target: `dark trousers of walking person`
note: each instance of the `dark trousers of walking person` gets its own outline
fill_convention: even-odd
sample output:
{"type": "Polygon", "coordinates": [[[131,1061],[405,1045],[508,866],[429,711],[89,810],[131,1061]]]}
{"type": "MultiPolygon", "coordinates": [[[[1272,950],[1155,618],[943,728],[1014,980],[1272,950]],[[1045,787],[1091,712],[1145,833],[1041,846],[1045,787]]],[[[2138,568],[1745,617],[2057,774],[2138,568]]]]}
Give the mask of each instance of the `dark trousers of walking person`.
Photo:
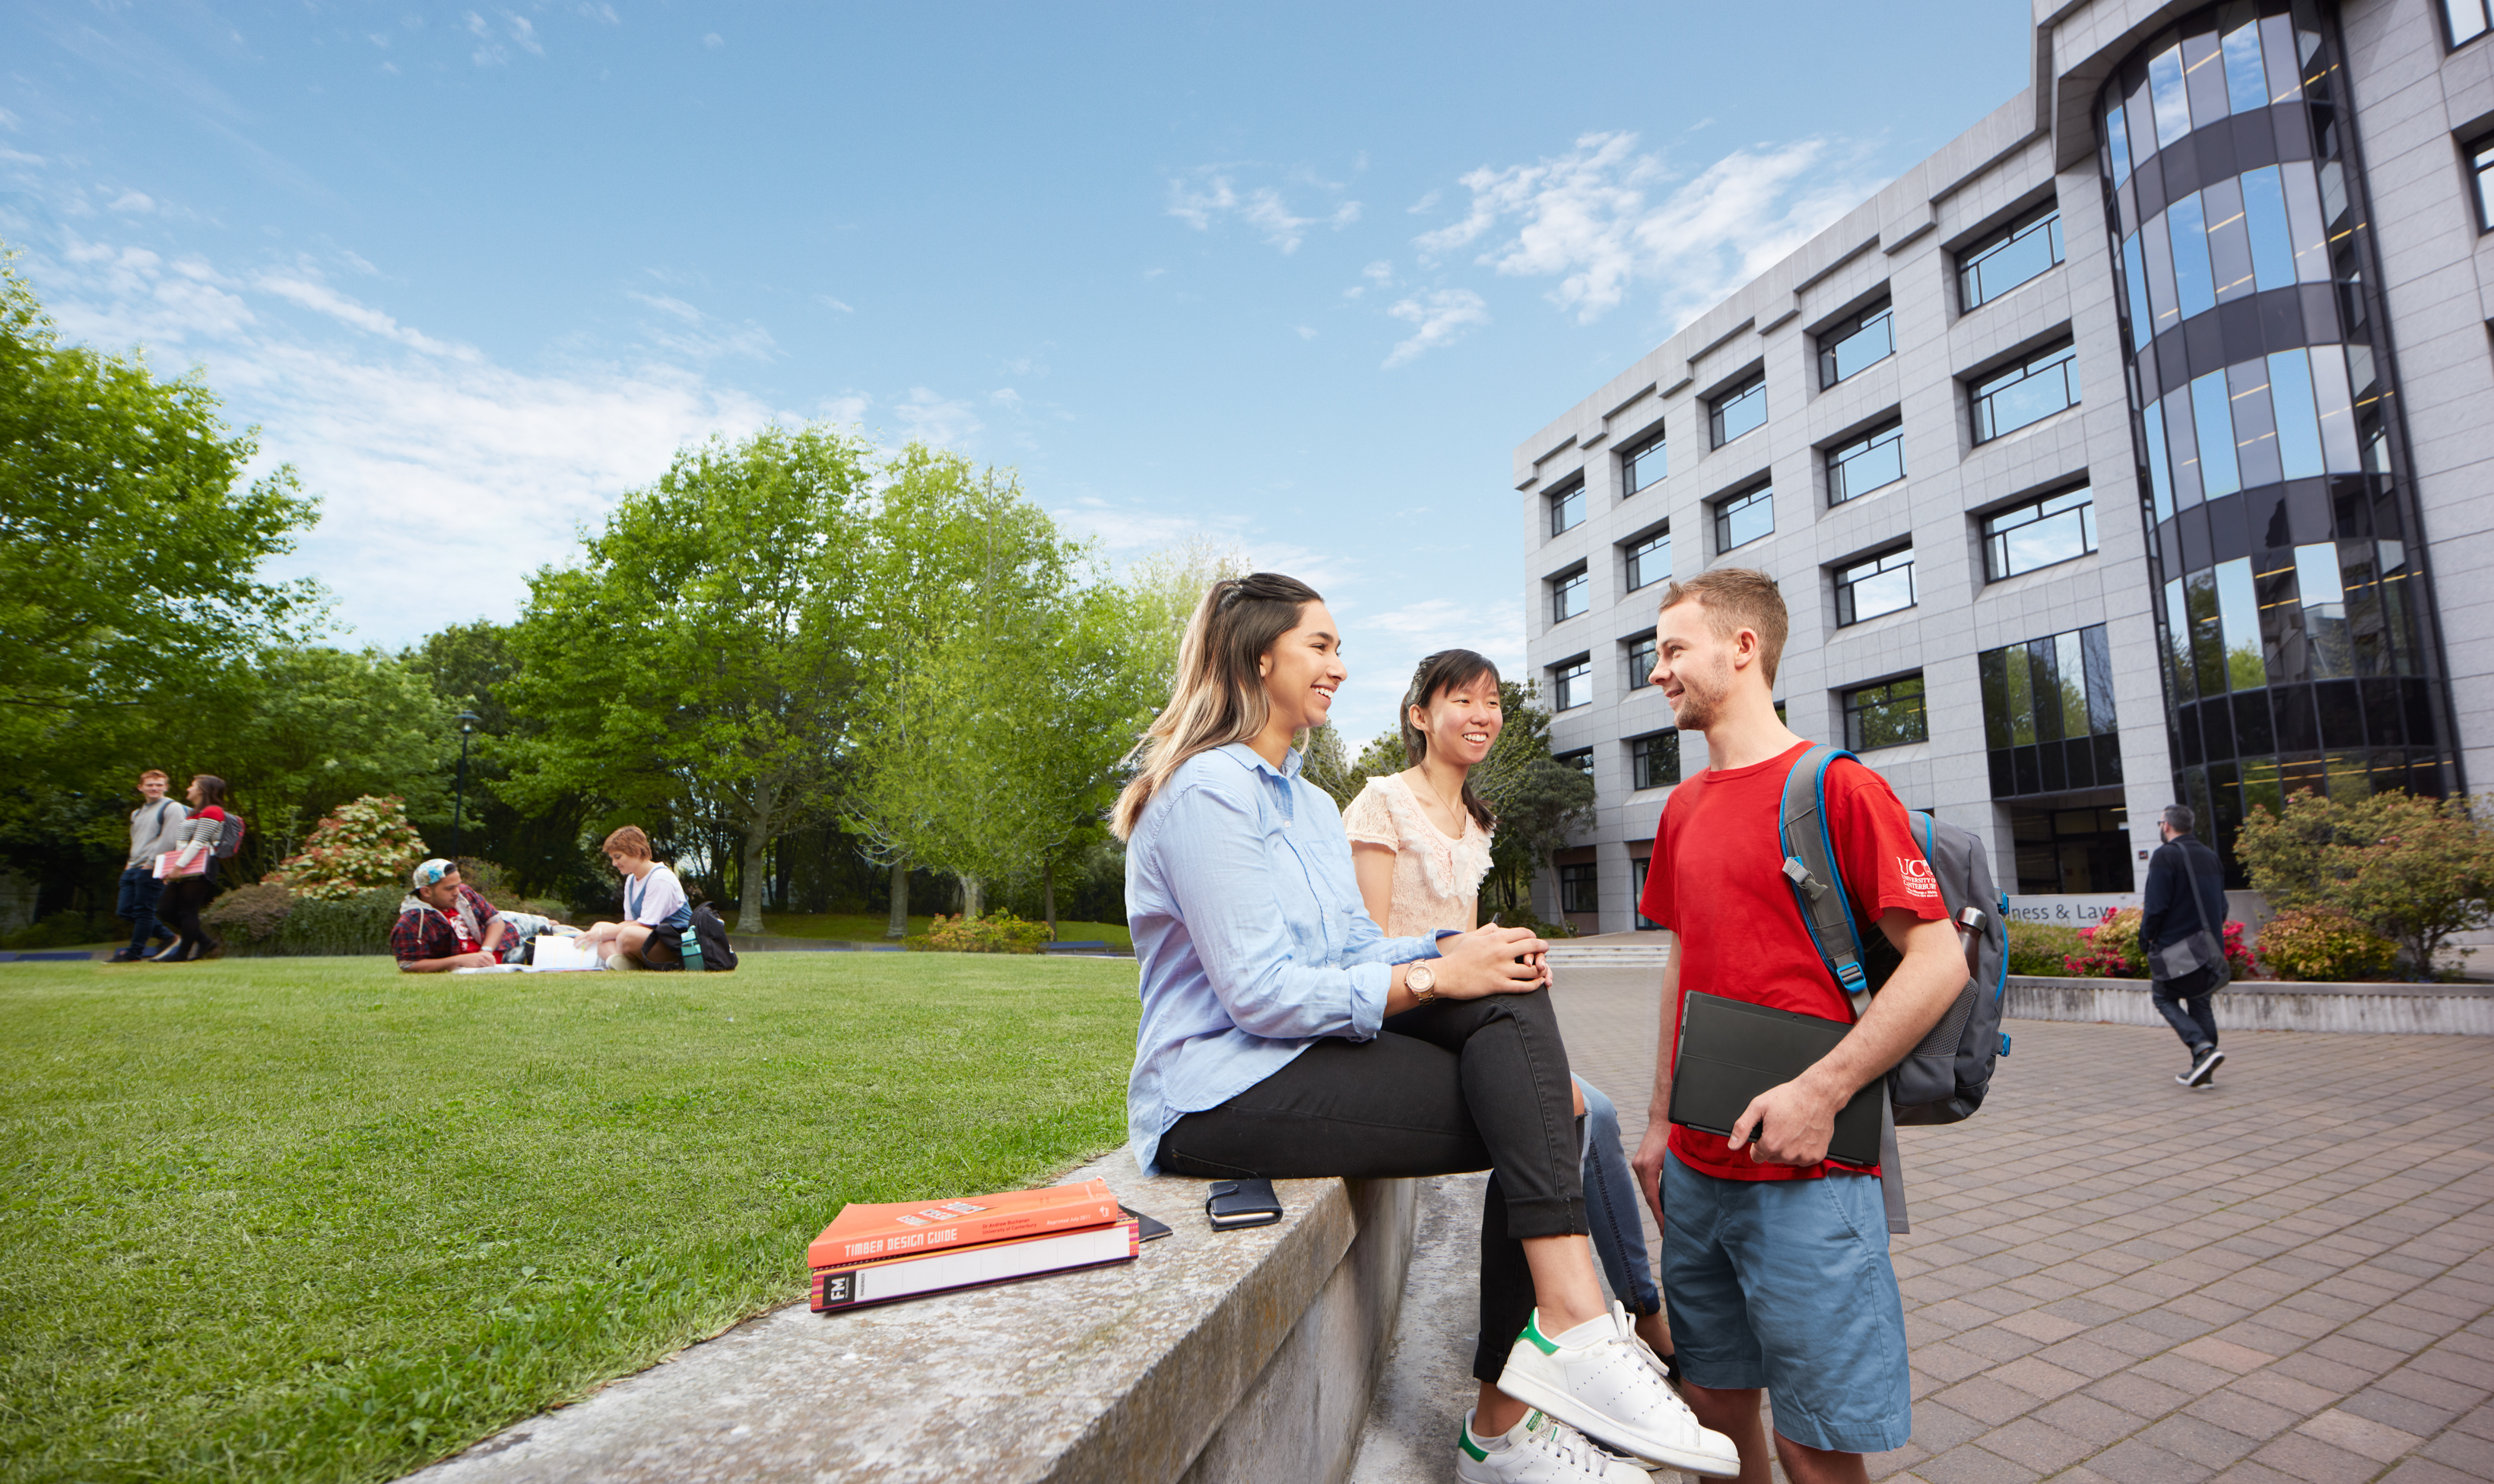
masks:
{"type": "Polygon", "coordinates": [[[1535,1292],[1522,1239],[1588,1232],[1572,1085],[1548,991],[1436,1002],[1386,1019],[1372,1042],[1323,1039],[1275,1074],[1218,1106],[1180,1117],[1159,1144],[1158,1164],[1167,1172],[1217,1178],[1398,1178],[1491,1169],[1481,1222],[1479,1331],[1473,1375],[1494,1385],[1534,1309],[1535,1292]]]}
{"type": "Polygon", "coordinates": [[[2151,981],[2151,1001],[2194,1055],[2218,1044],[2218,1030],[2213,1011],[2212,969],[2204,967],[2173,981],[2159,980],[2151,981]]]}
{"type": "Polygon", "coordinates": [[[157,910],[165,883],[155,876],[150,866],[132,866],[123,872],[120,879],[116,915],[132,923],[132,934],[127,952],[133,958],[147,952],[151,940],[165,932],[159,922],[157,910]]]}
{"type": "Polygon", "coordinates": [[[211,861],[206,874],[168,880],[157,904],[159,916],[173,927],[177,941],[166,954],[173,959],[193,957],[223,946],[210,936],[200,921],[200,911],[215,895],[216,862],[211,861]]]}

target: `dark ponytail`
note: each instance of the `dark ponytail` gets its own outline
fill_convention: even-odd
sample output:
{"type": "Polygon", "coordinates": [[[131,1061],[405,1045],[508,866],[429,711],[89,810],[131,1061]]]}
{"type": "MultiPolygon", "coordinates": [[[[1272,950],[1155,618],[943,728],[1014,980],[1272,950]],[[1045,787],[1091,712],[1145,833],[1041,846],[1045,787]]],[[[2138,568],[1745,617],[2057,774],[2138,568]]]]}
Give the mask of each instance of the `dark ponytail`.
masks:
{"type": "MultiPolygon", "coordinates": [[[[1408,765],[1416,769],[1427,756],[1427,735],[1413,725],[1409,712],[1415,706],[1424,710],[1437,695],[1486,679],[1494,687],[1501,683],[1496,666],[1484,655],[1463,648],[1435,652],[1420,661],[1399,712],[1400,735],[1408,765]]],[[[1496,815],[1478,795],[1468,773],[1461,792],[1461,805],[1486,832],[1496,829],[1496,815]]]]}

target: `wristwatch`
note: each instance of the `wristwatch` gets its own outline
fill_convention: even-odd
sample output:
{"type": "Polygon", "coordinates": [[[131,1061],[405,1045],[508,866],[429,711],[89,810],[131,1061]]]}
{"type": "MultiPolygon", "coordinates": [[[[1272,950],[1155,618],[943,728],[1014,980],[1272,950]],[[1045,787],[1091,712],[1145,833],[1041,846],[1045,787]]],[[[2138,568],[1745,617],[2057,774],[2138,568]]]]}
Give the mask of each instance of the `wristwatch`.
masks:
{"type": "Polygon", "coordinates": [[[1434,973],[1425,963],[1413,963],[1407,970],[1405,984],[1414,997],[1415,1006],[1428,1004],[1437,997],[1434,987],[1434,973]]]}

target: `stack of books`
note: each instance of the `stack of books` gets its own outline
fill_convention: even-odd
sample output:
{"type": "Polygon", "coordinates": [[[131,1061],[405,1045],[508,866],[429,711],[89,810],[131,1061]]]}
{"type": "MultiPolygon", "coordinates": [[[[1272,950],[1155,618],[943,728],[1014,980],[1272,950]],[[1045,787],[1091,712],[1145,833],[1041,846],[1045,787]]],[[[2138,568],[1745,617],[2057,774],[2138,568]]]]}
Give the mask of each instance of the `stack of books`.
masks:
{"type": "Polygon", "coordinates": [[[1140,1250],[1139,1219],[1123,1209],[1104,1180],[924,1203],[849,1204],[808,1248],[810,1308],[818,1312],[842,1310],[1133,1260],[1140,1250]]]}

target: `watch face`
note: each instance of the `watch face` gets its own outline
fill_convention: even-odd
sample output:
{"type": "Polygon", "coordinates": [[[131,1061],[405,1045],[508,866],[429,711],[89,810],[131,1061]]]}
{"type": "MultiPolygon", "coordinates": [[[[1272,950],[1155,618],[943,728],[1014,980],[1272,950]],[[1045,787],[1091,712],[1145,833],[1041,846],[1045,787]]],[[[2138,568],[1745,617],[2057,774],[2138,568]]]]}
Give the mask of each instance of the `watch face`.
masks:
{"type": "Polygon", "coordinates": [[[1434,974],[1427,966],[1415,965],[1407,972],[1406,986],[1416,993],[1426,993],[1434,987],[1434,974]]]}

